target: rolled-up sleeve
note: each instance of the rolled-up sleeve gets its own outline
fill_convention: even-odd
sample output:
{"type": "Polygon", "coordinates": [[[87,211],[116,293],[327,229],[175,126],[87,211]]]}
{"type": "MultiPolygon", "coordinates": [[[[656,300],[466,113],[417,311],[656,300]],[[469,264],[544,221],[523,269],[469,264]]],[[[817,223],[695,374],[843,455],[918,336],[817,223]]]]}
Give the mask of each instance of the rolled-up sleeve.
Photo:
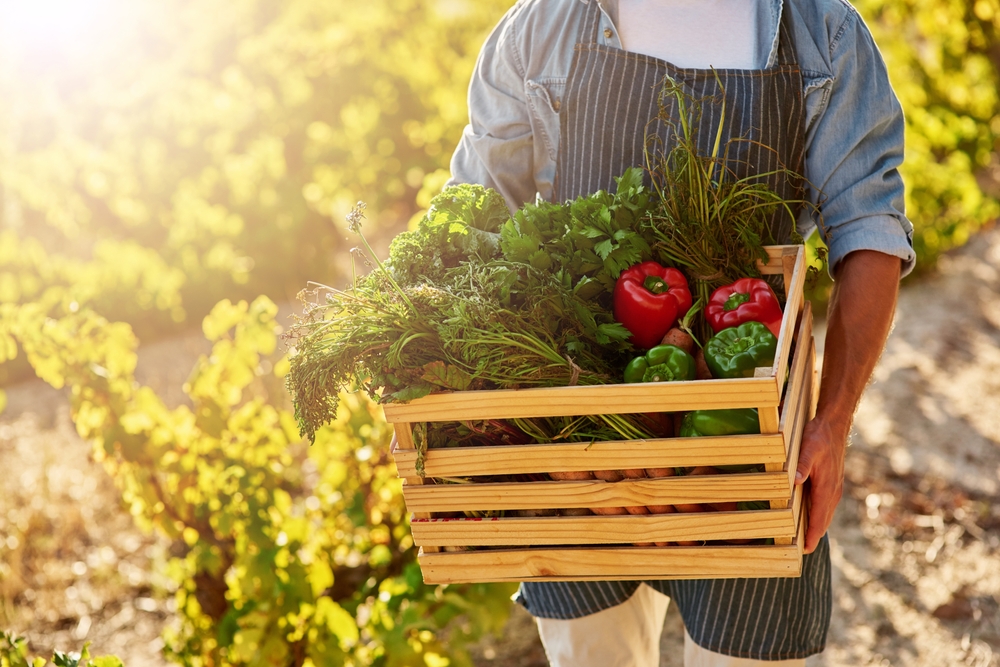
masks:
{"type": "Polygon", "coordinates": [[[904,120],[902,109],[890,85],[885,65],[870,33],[856,12],[849,11],[844,22],[835,33],[830,53],[833,76],[827,83],[827,107],[809,130],[809,145],[806,160],[807,175],[813,187],[813,202],[819,209],[812,214],[813,221],[818,225],[829,248],[830,274],[847,254],[857,250],[873,250],[900,257],[904,275],[913,269],[915,258],[912,245],[912,224],[905,216],[904,185],[898,169],[903,160],[904,120]]]}
{"type": "Polygon", "coordinates": [[[516,14],[519,7],[515,6],[497,25],[482,48],[470,83],[468,98],[469,122],[452,157],[450,183],[477,183],[501,192],[512,211],[535,199],[536,188],[533,176],[533,134],[525,92],[525,73],[516,48],[516,14]]]}

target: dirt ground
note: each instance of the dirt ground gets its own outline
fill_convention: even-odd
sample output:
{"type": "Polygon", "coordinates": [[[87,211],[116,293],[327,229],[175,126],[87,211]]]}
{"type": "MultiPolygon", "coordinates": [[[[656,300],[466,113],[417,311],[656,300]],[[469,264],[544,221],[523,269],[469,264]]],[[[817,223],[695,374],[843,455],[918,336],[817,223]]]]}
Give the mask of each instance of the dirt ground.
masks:
{"type": "MultiPolygon", "coordinates": [[[[937,275],[904,285],[894,332],[859,411],[848,459],[845,494],[831,531],[835,612],[826,652],[807,661],[809,667],[899,666],[903,667],[1000,666],[1000,375],[1000,231],[993,228],[943,260],[937,275]]],[[[0,629],[28,634],[35,654],[77,648],[88,639],[97,653],[117,653],[130,667],[165,666],[159,634],[172,618],[168,584],[152,566],[166,545],[135,527],[112,484],[73,429],[64,395],[34,380],[7,388],[9,403],[0,420],[0,629]]],[[[175,402],[192,362],[206,347],[199,334],[145,347],[140,353],[140,380],[175,402]]],[[[543,667],[546,663],[531,618],[516,608],[503,636],[480,643],[475,662],[482,667],[543,667]]],[[[674,610],[668,616],[662,642],[661,667],[681,667],[682,625],[674,610]]]]}

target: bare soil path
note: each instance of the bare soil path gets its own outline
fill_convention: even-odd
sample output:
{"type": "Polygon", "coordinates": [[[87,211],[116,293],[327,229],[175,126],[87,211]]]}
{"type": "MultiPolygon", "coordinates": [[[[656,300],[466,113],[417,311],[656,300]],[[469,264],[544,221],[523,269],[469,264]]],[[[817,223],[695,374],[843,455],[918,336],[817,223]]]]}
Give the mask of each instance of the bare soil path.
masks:
{"type": "MultiPolygon", "coordinates": [[[[848,454],[846,491],[831,531],[835,590],[833,623],[826,653],[808,660],[809,667],[906,667],[1000,667],[1000,230],[993,228],[943,260],[938,274],[904,286],[894,332],[858,414],[853,444],[848,454]]],[[[157,575],[153,564],[167,545],[136,527],[103,469],[89,459],[89,447],[78,438],[69,419],[65,396],[35,380],[7,388],[9,403],[0,422],[0,626],[28,635],[35,654],[76,648],[89,639],[98,653],[116,653],[131,667],[166,666],[159,635],[172,619],[168,583],[157,575]]],[[[180,387],[195,360],[207,348],[199,333],[145,347],[140,354],[140,379],[174,404],[181,399],[180,387]]],[[[503,637],[482,642],[476,652],[477,666],[541,667],[546,664],[531,618],[517,608],[503,637]]],[[[680,667],[682,626],[672,610],[663,633],[661,667],[680,667]]]]}

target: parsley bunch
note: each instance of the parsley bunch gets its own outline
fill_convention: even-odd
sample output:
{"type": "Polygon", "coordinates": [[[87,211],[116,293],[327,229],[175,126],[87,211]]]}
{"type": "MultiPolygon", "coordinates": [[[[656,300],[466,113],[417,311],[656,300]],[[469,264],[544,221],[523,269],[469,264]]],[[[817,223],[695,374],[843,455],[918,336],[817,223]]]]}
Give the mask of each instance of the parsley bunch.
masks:
{"type": "MultiPolygon", "coordinates": [[[[612,319],[611,296],[618,273],[651,255],[650,245],[638,230],[651,202],[640,170],[632,170],[620,179],[617,194],[602,192],[562,204],[539,203],[526,206],[511,216],[498,193],[474,184],[449,187],[436,197],[415,230],[400,234],[392,241],[388,259],[382,264],[360,234],[375,270],[342,290],[318,285],[300,295],[306,307],[285,337],[294,345],[288,382],[301,432],[311,439],[319,427],[335,417],[339,390],[359,387],[379,401],[410,400],[434,391],[557,386],[617,382],[630,348],[628,331],[612,319]]],[[[361,234],[363,205],[348,215],[351,228],[361,234]]]]}

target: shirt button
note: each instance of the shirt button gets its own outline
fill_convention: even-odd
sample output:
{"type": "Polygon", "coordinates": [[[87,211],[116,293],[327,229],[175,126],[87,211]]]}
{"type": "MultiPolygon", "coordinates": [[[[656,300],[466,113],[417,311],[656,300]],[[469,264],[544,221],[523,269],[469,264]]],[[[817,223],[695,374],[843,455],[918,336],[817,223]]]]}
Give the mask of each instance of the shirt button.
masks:
{"type": "Polygon", "coordinates": [[[561,107],[561,101],[558,99],[556,99],[553,104],[553,107],[555,111],[559,111],[561,107]]]}
{"type": "Polygon", "coordinates": [[[604,30],[604,36],[609,39],[613,36],[613,32],[611,28],[606,27],[604,30]]]}

